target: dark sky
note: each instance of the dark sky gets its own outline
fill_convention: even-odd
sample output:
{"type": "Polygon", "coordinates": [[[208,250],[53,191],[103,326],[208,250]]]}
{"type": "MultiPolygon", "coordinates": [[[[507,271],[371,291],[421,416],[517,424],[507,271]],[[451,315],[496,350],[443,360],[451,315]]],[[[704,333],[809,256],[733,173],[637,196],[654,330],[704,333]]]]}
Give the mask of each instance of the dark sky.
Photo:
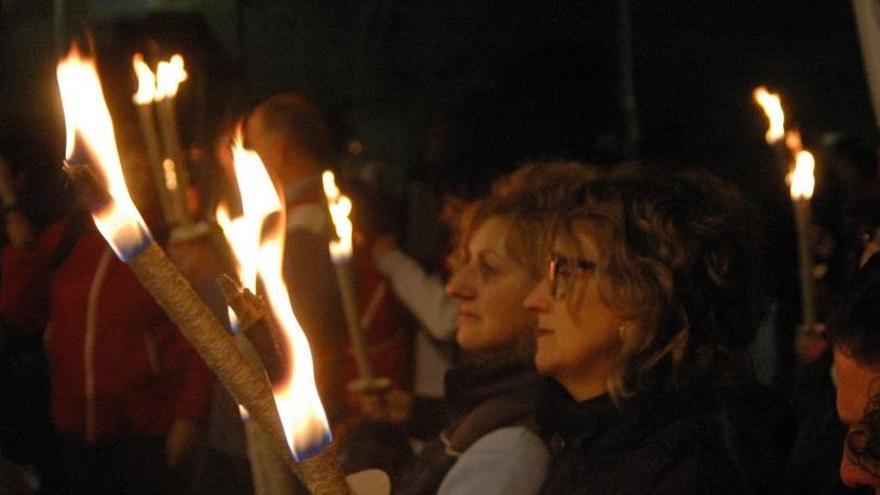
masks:
{"type": "MultiPolygon", "coordinates": [[[[185,109],[185,140],[207,146],[216,121],[231,104],[240,105],[280,90],[297,90],[317,100],[341,121],[350,134],[363,140],[366,154],[393,163],[400,179],[421,162],[429,129],[439,122],[451,122],[457,130],[461,160],[474,167],[542,157],[587,158],[614,156],[624,142],[626,125],[621,106],[619,14],[617,1],[572,2],[559,0],[497,1],[451,0],[368,1],[322,0],[285,1],[252,0],[227,3],[232,31],[212,31],[195,10],[188,15],[139,14],[93,22],[107,75],[122,107],[133,87],[125,65],[132,50],[143,49],[149,36],[160,41],[165,48],[182,47],[195,69],[181,102],[185,109]]],[[[704,164],[745,184],[760,177],[773,159],[762,140],[765,123],[749,96],[755,85],[767,84],[783,92],[791,119],[801,127],[809,145],[831,130],[873,137],[874,128],[850,6],[848,1],[700,2],[686,0],[652,1],[632,0],[633,72],[641,141],[639,155],[664,161],[704,164]]],[[[1,12],[3,140],[37,141],[45,157],[29,161],[51,161],[60,148],[60,118],[53,78],[52,2],[5,1],[1,12]]]]}

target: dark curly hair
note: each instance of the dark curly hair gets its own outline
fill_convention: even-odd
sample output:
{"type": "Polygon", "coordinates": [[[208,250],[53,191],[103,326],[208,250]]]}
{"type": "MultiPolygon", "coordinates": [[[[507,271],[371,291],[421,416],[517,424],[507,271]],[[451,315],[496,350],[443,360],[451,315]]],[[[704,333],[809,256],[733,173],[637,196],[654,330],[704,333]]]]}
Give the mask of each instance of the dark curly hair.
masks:
{"type": "Polygon", "coordinates": [[[880,478],[880,394],[873,394],[866,407],[864,415],[858,424],[853,425],[846,438],[846,452],[843,454],[849,456],[852,462],[873,475],[880,478]]]}
{"type": "MultiPolygon", "coordinates": [[[[862,366],[875,367],[880,366],[880,255],[874,255],[855,275],[848,286],[838,297],[837,308],[828,321],[826,336],[834,349],[850,357],[862,366]]],[[[871,396],[865,408],[864,414],[860,421],[852,427],[846,438],[846,453],[852,462],[871,474],[880,477],[880,392],[872,386],[871,396]]]]}
{"type": "Polygon", "coordinates": [[[871,366],[880,366],[880,255],[874,255],[855,275],[849,285],[838,298],[836,309],[829,319],[826,335],[833,347],[851,357],[861,364],[871,366]]]}
{"type": "MultiPolygon", "coordinates": [[[[599,250],[598,271],[600,296],[617,315],[635,324],[621,327],[622,350],[608,378],[609,391],[618,405],[634,404],[653,395],[684,390],[702,380],[720,377],[717,372],[734,367],[724,365],[738,361],[764,315],[766,307],[758,251],[759,244],[749,208],[735,189],[705,172],[671,173],[645,167],[627,166],[585,183],[578,206],[569,212],[561,222],[561,234],[573,239],[575,229],[585,229],[594,239],[599,250]]],[[[569,298],[569,304],[576,304],[576,298],[569,298]]]]}

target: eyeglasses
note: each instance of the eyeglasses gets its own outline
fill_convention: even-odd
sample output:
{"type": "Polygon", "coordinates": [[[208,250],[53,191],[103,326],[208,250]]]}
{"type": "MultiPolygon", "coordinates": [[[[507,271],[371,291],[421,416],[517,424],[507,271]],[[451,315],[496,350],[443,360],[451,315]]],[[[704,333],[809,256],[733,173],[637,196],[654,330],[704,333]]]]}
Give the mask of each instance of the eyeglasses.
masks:
{"type": "Polygon", "coordinates": [[[552,252],[549,256],[549,273],[550,291],[554,298],[558,300],[564,298],[568,293],[577,270],[590,270],[595,268],[595,263],[587,260],[569,258],[552,252]]]}

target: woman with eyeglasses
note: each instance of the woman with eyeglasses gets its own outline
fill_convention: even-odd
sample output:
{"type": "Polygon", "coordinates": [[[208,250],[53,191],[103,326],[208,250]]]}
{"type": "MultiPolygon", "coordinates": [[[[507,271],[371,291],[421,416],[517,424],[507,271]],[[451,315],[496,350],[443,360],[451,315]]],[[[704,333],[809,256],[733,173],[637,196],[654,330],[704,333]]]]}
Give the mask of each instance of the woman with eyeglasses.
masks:
{"type": "Polygon", "coordinates": [[[545,477],[549,454],[534,422],[535,403],[543,382],[533,365],[535,317],[521,305],[525,295],[541,276],[542,242],[547,232],[545,221],[553,211],[563,208],[573,188],[589,174],[582,165],[571,163],[546,163],[524,167],[497,183],[488,197],[475,203],[466,212],[460,230],[457,254],[447,292],[458,301],[458,327],[456,339],[466,356],[462,364],[450,370],[445,377],[445,395],[451,421],[438,439],[428,444],[396,486],[397,494],[458,494],[509,495],[537,493],[545,477]]]}
{"type": "Polygon", "coordinates": [[[560,212],[546,274],[525,299],[525,306],[538,317],[536,368],[556,381],[542,400],[537,418],[554,452],[543,494],[602,493],[606,494],[771,492],[776,486],[774,473],[789,449],[773,421],[781,415],[768,391],[750,381],[741,356],[763,314],[753,236],[739,196],[713,178],[630,169],[589,180],[576,194],[576,206],[560,212]]]}

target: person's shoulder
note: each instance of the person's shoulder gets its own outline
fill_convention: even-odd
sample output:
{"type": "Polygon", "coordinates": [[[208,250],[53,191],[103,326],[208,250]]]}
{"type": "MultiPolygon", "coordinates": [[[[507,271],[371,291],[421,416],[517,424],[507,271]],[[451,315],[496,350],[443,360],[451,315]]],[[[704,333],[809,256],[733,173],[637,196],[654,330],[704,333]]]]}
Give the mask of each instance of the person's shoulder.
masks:
{"type": "Polygon", "coordinates": [[[531,429],[525,426],[507,426],[489,432],[478,439],[470,448],[465,451],[465,455],[468,451],[480,451],[489,452],[496,451],[508,453],[520,451],[510,449],[522,449],[526,455],[537,457],[549,457],[549,451],[539,436],[531,429]]]}
{"type": "Polygon", "coordinates": [[[482,436],[462,453],[445,478],[439,489],[437,494],[459,494],[474,493],[506,495],[529,494],[537,493],[546,477],[549,460],[549,452],[543,441],[529,428],[522,426],[509,426],[496,429],[482,436]]]}
{"type": "Polygon", "coordinates": [[[319,235],[325,233],[329,225],[326,209],[321,204],[308,202],[296,204],[290,207],[287,212],[287,231],[304,230],[319,235]]]}

